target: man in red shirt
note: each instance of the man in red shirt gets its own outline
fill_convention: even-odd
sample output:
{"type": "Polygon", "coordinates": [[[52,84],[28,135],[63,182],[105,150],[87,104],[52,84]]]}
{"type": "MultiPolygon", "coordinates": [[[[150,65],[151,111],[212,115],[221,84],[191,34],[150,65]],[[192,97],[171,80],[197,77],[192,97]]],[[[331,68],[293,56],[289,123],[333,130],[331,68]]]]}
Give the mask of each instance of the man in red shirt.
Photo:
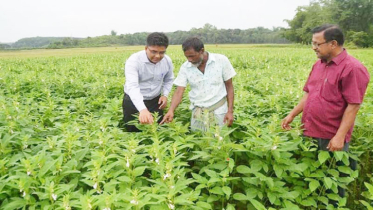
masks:
{"type": "MultiPolygon", "coordinates": [[[[304,95],[298,104],[282,121],[282,128],[287,130],[291,129],[290,124],[296,116],[302,112],[303,135],[317,140],[319,150],[332,151],[348,151],[350,141],[356,115],[363,100],[364,96],[370,77],[368,71],[358,60],[347,54],[346,50],[343,48],[344,36],[340,28],[334,25],[324,25],[313,29],[312,43],[312,47],[319,59],[313,66],[312,70],[304,87],[304,95]]],[[[345,197],[345,190],[338,186],[338,193],[340,197],[345,197]]],[[[350,165],[353,170],[356,166],[356,162],[350,159],[350,165]]],[[[337,207],[338,201],[331,200],[330,203],[337,207]]],[[[338,161],[336,165],[343,165],[342,161],[338,161]]],[[[340,176],[346,176],[346,174],[341,173],[340,176]]]]}
{"type": "Polygon", "coordinates": [[[347,54],[347,51],[343,48],[344,36],[340,28],[335,25],[324,25],[313,29],[312,47],[319,59],[314,65],[306,83],[303,89],[305,93],[299,104],[282,120],[282,128],[288,130],[292,127],[289,125],[297,115],[303,112],[302,121],[304,131],[303,135],[316,139],[318,143],[319,150],[334,151],[347,151],[356,116],[362,102],[370,77],[368,71],[358,60],[347,54]]]}

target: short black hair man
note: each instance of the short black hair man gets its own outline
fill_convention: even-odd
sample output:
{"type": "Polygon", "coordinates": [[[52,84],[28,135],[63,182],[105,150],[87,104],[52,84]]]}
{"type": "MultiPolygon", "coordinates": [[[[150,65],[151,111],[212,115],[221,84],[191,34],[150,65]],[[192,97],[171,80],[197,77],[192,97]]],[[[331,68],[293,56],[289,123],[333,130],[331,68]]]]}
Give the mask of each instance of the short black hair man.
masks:
{"type": "Polygon", "coordinates": [[[125,74],[124,97],[122,106],[123,108],[123,118],[125,125],[127,131],[133,132],[140,131],[133,125],[129,125],[128,122],[135,119],[134,114],[139,113],[139,122],[142,124],[150,124],[155,122],[151,113],[157,112],[162,118],[163,114],[163,110],[167,104],[167,97],[171,90],[174,77],[173,72],[173,67],[171,59],[165,54],[169,43],[168,37],[163,33],[154,32],[148,35],[145,50],[132,54],[125,63],[125,74]]]}

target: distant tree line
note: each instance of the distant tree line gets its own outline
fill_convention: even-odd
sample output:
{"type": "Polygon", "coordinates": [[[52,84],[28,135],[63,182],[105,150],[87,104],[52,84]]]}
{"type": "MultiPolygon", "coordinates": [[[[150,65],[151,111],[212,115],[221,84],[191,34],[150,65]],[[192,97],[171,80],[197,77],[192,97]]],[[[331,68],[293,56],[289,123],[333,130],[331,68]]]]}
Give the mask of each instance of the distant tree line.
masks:
{"type": "MultiPolygon", "coordinates": [[[[261,27],[243,30],[239,29],[218,29],[214,26],[210,24],[206,24],[201,28],[193,28],[188,31],[178,31],[166,33],[170,40],[170,44],[176,45],[181,44],[187,37],[194,36],[198,36],[207,44],[225,44],[232,43],[236,44],[243,43],[259,44],[264,43],[291,43],[281,35],[281,28],[268,29],[261,27]]],[[[48,48],[85,47],[98,47],[102,46],[125,45],[125,46],[132,45],[145,45],[146,43],[147,32],[117,35],[117,32],[111,30],[111,35],[100,36],[96,37],[90,37],[82,39],[65,38],[62,40],[51,43],[48,48]]]]}
{"type": "Polygon", "coordinates": [[[312,37],[311,30],[316,26],[327,23],[337,24],[344,30],[347,42],[352,43],[359,47],[373,47],[373,0],[321,0],[317,1],[312,1],[309,6],[302,6],[297,8],[297,12],[295,16],[292,20],[286,20],[290,28],[288,29],[284,29],[283,34],[285,38],[293,42],[304,43],[310,43],[312,37]]]}

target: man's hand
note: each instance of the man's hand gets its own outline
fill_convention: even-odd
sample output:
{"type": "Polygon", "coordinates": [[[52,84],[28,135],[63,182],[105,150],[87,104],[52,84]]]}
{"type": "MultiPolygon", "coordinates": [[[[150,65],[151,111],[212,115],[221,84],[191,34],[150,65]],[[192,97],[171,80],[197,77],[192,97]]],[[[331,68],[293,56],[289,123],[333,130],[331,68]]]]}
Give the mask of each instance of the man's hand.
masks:
{"type": "Polygon", "coordinates": [[[333,152],[334,151],[342,151],[345,143],[345,141],[344,143],[345,137],[340,137],[336,135],[337,136],[335,136],[330,140],[328,145],[327,148],[328,150],[333,152]]]}
{"type": "Polygon", "coordinates": [[[162,122],[161,120],[160,124],[172,122],[173,121],[174,113],[173,111],[168,111],[166,115],[164,116],[162,122]]]}
{"type": "Polygon", "coordinates": [[[224,122],[223,120],[224,124],[225,124],[229,127],[232,126],[234,119],[233,112],[227,112],[224,118],[224,122]]]}
{"type": "Polygon", "coordinates": [[[161,96],[159,99],[158,104],[160,105],[159,108],[160,109],[164,110],[163,109],[167,106],[167,97],[165,96],[161,96]]]}
{"type": "Polygon", "coordinates": [[[140,111],[139,118],[140,124],[152,124],[153,122],[153,117],[151,113],[146,109],[144,109],[140,111]]]}
{"type": "Polygon", "coordinates": [[[293,116],[289,114],[290,115],[288,115],[283,119],[281,124],[282,128],[286,130],[290,130],[291,128],[290,124],[293,120],[294,118],[293,116]]]}

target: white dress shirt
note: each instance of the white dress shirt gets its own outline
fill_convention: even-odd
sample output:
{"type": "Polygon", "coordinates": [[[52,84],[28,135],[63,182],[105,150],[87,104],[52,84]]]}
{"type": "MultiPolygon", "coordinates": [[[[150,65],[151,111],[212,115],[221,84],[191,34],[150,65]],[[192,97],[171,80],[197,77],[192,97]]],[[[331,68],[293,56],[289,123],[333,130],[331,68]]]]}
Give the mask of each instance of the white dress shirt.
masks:
{"type": "Polygon", "coordinates": [[[174,77],[173,72],[173,65],[171,60],[166,54],[162,60],[155,64],[150,62],[146,54],[145,50],[132,54],[125,63],[125,79],[124,92],[128,94],[138,111],[145,109],[147,108],[142,100],[149,100],[153,99],[161,94],[167,97],[171,90],[174,77]]]}

